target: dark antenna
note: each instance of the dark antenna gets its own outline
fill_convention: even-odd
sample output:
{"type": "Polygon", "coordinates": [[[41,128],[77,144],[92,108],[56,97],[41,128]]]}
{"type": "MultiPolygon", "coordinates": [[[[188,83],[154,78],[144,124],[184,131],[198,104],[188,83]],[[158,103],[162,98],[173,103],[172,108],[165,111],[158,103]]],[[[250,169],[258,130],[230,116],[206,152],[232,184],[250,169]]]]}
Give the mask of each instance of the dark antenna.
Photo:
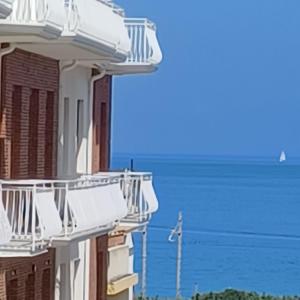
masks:
{"type": "Polygon", "coordinates": [[[130,161],[130,169],[133,173],[134,169],[134,161],[132,158],[130,161]]]}

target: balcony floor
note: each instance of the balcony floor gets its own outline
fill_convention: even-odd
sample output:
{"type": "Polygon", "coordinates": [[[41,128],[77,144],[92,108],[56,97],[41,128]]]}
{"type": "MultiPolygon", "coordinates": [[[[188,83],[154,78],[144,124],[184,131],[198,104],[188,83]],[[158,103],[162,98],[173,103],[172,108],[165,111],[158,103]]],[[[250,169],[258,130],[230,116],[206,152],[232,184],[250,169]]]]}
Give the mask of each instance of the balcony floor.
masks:
{"type": "Polygon", "coordinates": [[[27,241],[17,240],[19,241],[15,240],[5,245],[1,245],[0,248],[0,257],[31,257],[39,255],[47,252],[47,250],[48,244],[47,244],[40,242],[36,244],[36,247],[34,251],[32,251],[32,241],[26,240],[27,241]]]}

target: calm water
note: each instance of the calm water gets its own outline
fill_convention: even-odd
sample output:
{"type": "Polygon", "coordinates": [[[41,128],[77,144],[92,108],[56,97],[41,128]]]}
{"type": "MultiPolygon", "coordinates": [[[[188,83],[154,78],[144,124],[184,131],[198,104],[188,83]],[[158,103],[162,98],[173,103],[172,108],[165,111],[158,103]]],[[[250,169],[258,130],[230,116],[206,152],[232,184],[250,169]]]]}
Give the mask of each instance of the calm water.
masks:
{"type": "MultiPolygon", "coordinates": [[[[292,160],[287,164],[281,165],[274,160],[267,161],[262,159],[232,159],[144,157],[135,157],[135,169],[140,170],[150,170],[155,174],[155,186],[160,202],[160,210],[153,218],[149,231],[149,246],[148,295],[172,296],[175,292],[175,284],[176,244],[168,243],[168,236],[171,228],[176,224],[178,211],[182,209],[184,216],[184,247],[183,252],[182,291],[185,296],[192,295],[196,284],[200,291],[221,290],[228,287],[277,294],[300,294],[300,161],[292,160]]],[[[129,163],[127,157],[115,156],[113,160],[113,168],[127,167],[129,163]]],[[[136,246],[137,270],[140,271],[140,238],[135,236],[136,246]]]]}

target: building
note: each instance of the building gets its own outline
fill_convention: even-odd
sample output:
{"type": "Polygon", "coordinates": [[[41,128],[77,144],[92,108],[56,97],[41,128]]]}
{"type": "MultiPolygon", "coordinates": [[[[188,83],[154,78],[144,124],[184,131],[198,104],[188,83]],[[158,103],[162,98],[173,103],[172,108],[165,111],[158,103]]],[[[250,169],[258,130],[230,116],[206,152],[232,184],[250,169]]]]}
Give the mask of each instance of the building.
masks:
{"type": "Polygon", "coordinates": [[[0,300],[69,300],[132,299],[134,286],[139,280],[133,269],[132,232],[145,228],[159,204],[152,186],[152,174],[127,172],[112,172],[109,165],[111,132],[110,128],[111,118],[112,79],[114,75],[136,74],[153,72],[161,61],[162,55],[156,35],[156,26],[147,19],[133,19],[125,17],[124,11],[110,0],[0,0],[0,80],[1,84],[0,115],[0,300]]]}

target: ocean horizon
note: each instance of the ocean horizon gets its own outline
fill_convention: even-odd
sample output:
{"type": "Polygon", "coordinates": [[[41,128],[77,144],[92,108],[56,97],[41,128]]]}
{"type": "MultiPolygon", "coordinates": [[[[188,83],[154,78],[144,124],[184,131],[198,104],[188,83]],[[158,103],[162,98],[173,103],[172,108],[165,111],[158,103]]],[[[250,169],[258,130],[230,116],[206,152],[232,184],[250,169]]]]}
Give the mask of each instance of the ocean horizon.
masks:
{"type": "MultiPolygon", "coordinates": [[[[154,176],[154,184],[160,203],[159,213],[155,214],[149,227],[148,262],[148,296],[175,296],[176,252],[176,243],[168,243],[168,237],[172,228],[176,225],[178,212],[182,210],[184,219],[182,279],[182,294],[187,297],[192,295],[196,290],[201,292],[218,291],[228,288],[233,288],[279,295],[300,295],[300,177],[300,157],[287,157],[287,162],[280,164],[279,157],[170,155],[153,155],[114,153],[112,157],[112,169],[130,168],[130,160],[134,159],[134,169],[138,171],[152,171],[154,176]]],[[[136,234],[134,238],[136,242],[136,271],[141,272],[141,246],[140,235],[136,234]]],[[[140,292],[137,286],[136,293],[140,292]]]]}

